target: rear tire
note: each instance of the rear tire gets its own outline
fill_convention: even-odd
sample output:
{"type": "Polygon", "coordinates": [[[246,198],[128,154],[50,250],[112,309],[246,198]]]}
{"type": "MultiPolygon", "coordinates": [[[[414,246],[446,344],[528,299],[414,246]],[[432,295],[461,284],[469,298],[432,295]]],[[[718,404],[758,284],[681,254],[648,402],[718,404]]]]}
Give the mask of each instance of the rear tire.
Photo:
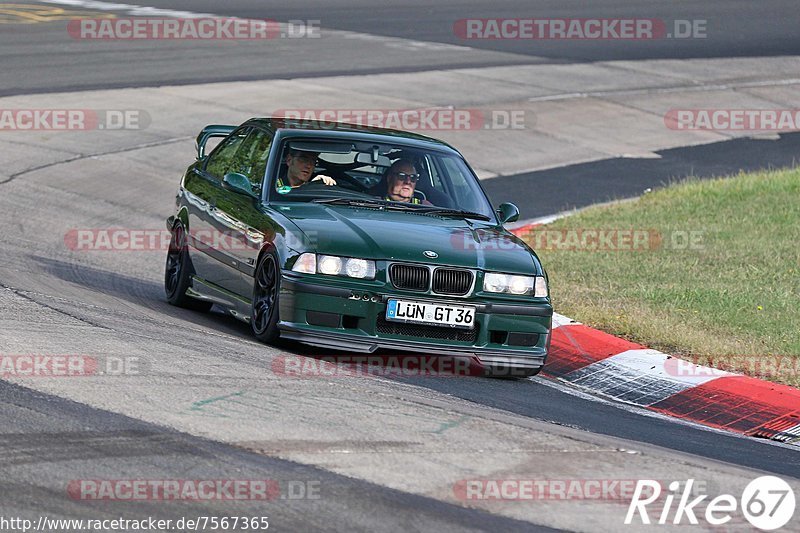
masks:
{"type": "Polygon", "coordinates": [[[201,301],[188,296],[186,292],[191,285],[191,278],[193,270],[189,256],[185,230],[182,224],[178,223],[173,229],[165,266],[165,279],[164,284],[167,301],[172,305],[203,312],[209,311],[213,304],[209,302],[201,301]]]}
{"type": "Polygon", "coordinates": [[[266,343],[275,343],[281,334],[278,328],[278,306],[280,279],[277,257],[272,253],[268,252],[263,255],[259,262],[255,272],[254,287],[251,308],[251,329],[257,340],[266,343]]]}

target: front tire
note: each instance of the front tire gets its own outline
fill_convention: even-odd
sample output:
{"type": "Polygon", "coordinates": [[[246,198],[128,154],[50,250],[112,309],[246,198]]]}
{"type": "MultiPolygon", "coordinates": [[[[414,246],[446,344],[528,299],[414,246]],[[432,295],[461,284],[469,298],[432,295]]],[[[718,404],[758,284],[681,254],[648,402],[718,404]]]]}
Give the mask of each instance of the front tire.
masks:
{"type": "Polygon", "coordinates": [[[192,269],[186,242],[186,235],[183,225],[179,223],[173,229],[165,266],[165,277],[164,284],[167,301],[173,305],[203,312],[209,311],[213,304],[209,302],[199,301],[185,294],[191,284],[192,269]]]}
{"type": "Polygon", "coordinates": [[[259,341],[266,343],[274,343],[279,338],[280,334],[278,327],[278,301],[280,277],[276,256],[272,253],[266,253],[261,258],[255,272],[254,288],[251,309],[251,328],[254,335],[259,341]]]}

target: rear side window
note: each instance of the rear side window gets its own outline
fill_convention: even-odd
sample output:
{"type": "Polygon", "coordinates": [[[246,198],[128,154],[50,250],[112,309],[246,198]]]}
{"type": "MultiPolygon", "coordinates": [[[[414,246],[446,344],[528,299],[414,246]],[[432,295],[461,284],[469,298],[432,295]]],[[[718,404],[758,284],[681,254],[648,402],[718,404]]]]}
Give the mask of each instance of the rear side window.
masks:
{"type": "Polygon", "coordinates": [[[219,144],[209,157],[205,170],[208,174],[221,181],[225,174],[238,171],[234,167],[236,154],[247,136],[249,129],[238,130],[219,144]]]}

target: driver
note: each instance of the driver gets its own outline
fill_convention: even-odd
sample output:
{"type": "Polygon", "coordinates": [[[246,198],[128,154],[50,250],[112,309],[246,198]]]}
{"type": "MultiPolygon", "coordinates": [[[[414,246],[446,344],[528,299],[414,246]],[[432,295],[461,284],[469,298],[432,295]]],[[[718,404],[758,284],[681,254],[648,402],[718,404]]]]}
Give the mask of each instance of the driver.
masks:
{"type": "Polygon", "coordinates": [[[415,204],[432,205],[426,200],[422,200],[414,196],[416,184],[420,177],[412,161],[405,159],[399,159],[392,164],[387,171],[386,175],[387,193],[383,200],[390,201],[403,202],[415,204]]]}
{"type": "Polygon", "coordinates": [[[286,171],[283,175],[279,176],[276,182],[276,188],[279,192],[284,194],[311,181],[315,181],[322,180],[325,185],[332,186],[338,184],[333,178],[321,174],[311,179],[318,160],[319,153],[292,149],[286,156],[286,171]]]}

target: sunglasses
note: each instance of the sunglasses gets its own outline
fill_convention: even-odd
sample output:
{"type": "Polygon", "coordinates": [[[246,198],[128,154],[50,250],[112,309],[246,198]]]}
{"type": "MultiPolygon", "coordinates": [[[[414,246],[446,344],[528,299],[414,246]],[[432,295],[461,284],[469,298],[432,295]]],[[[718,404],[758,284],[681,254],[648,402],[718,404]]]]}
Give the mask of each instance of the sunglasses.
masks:
{"type": "Polygon", "coordinates": [[[402,172],[395,172],[394,175],[396,180],[404,182],[417,183],[420,177],[420,174],[410,174],[402,172]]]}

